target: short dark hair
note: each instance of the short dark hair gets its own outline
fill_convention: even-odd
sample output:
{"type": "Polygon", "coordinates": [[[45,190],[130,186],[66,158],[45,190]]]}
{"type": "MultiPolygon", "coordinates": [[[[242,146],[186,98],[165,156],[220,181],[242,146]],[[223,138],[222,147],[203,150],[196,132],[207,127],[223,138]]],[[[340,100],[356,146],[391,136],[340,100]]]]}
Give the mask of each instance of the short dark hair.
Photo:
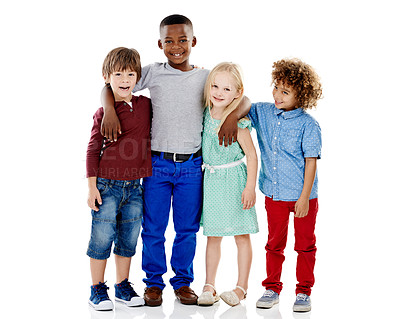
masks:
{"type": "Polygon", "coordinates": [[[160,24],[160,29],[165,26],[168,25],[181,24],[185,24],[189,26],[189,27],[193,29],[193,26],[191,20],[186,17],[182,15],[177,14],[173,14],[173,15],[168,16],[163,19],[160,24]]]}

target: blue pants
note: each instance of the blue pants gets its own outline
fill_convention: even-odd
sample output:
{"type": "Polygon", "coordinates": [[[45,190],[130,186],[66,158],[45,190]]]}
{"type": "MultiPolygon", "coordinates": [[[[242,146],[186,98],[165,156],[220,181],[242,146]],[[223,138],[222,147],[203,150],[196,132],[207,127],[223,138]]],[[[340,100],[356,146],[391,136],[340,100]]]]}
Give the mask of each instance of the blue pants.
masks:
{"type": "Polygon", "coordinates": [[[199,223],[201,214],[202,196],[202,156],[179,163],[164,159],[160,156],[152,155],[153,175],[143,180],[144,194],[144,209],[142,233],[143,250],[142,261],[142,267],[146,275],[144,281],[148,287],[157,286],[162,289],[165,287],[162,276],[167,270],[165,250],[165,232],[167,228],[172,199],[174,229],[176,233],[172,250],[171,265],[175,276],[169,280],[175,290],[183,286],[189,286],[193,279],[193,262],[196,246],[196,234],[199,229],[199,223]]]}

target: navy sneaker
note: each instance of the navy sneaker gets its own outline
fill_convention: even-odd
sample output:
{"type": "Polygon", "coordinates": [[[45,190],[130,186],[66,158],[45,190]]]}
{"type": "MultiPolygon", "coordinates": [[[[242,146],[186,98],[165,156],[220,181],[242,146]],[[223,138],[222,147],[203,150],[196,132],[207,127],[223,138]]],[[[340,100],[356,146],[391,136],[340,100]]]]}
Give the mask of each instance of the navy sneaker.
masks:
{"type": "Polygon", "coordinates": [[[293,311],[296,312],[307,312],[311,310],[311,301],[310,296],[307,295],[302,293],[298,293],[300,294],[297,294],[295,304],[294,302],[293,311]]]}
{"type": "Polygon", "coordinates": [[[115,301],[120,302],[132,307],[139,306],[143,306],[145,302],[143,298],[139,296],[138,295],[134,290],[131,284],[128,280],[129,279],[125,279],[125,280],[118,284],[115,284],[115,301]]]}
{"type": "Polygon", "coordinates": [[[269,289],[267,290],[266,290],[261,298],[257,300],[256,307],[259,308],[263,308],[268,309],[274,307],[272,306],[279,303],[279,294],[270,289],[269,289]]]}
{"type": "Polygon", "coordinates": [[[91,295],[89,301],[89,305],[93,307],[96,310],[101,310],[103,311],[108,310],[112,310],[113,308],[113,304],[111,300],[110,300],[108,296],[107,291],[109,288],[105,285],[105,281],[104,283],[99,282],[99,284],[91,286],[91,295]]]}

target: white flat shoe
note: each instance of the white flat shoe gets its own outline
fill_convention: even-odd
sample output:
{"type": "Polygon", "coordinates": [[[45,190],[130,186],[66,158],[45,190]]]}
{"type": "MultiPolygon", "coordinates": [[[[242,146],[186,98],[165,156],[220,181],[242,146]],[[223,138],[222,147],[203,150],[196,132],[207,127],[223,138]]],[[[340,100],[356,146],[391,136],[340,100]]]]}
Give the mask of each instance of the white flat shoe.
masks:
{"type": "MultiPolygon", "coordinates": [[[[240,302],[239,298],[236,293],[232,290],[231,291],[223,292],[220,297],[226,303],[231,306],[235,306],[239,304],[240,302]]],[[[238,288],[243,291],[245,300],[247,293],[244,288],[243,288],[240,286],[236,286],[236,288],[238,288]]]]}
{"type": "Polygon", "coordinates": [[[220,299],[219,295],[218,295],[214,286],[210,284],[206,284],[203,286],[208,286],[214,289],[214,293],[210,291],[205,291],[199,296],[198,301],[198,305],[203,306],[210,306],[219,301],[220,299]]]}

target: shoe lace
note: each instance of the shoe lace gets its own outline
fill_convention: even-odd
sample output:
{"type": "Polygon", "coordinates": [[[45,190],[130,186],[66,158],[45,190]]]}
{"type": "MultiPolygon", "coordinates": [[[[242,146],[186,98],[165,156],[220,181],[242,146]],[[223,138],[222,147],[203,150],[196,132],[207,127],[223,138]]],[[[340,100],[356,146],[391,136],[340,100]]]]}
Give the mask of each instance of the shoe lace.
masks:
{"type": "Polygon", "coordinates": [[[100,300],[104,300],[109,299],[108,297],[107,290],[110,288],[106,286],[105,282],[103,283],[99,283],[99,284],[95,286],[95,294],[99,299],[100,300]]]}
{"type": "Polygon", "coordinates": [[[131,282],[130,282],[126,279],[119,284],[116,285],[122,290],[123,294],[127,294],[131,296],[135,296],[137,295],[132,286],[131,282]]]}
{"type": "Polygon", "coordinates": [[[272,290],[266,290],[263,295],[265,297],[271,297],[276,293],[272,290]]]}
{"type": "Polygon", "coordinates": [[[302,301],[306,301],[306,300],[308,296],[305,294],[299,293],[298,295],[297,293],[296,300],[302,301]]]}

